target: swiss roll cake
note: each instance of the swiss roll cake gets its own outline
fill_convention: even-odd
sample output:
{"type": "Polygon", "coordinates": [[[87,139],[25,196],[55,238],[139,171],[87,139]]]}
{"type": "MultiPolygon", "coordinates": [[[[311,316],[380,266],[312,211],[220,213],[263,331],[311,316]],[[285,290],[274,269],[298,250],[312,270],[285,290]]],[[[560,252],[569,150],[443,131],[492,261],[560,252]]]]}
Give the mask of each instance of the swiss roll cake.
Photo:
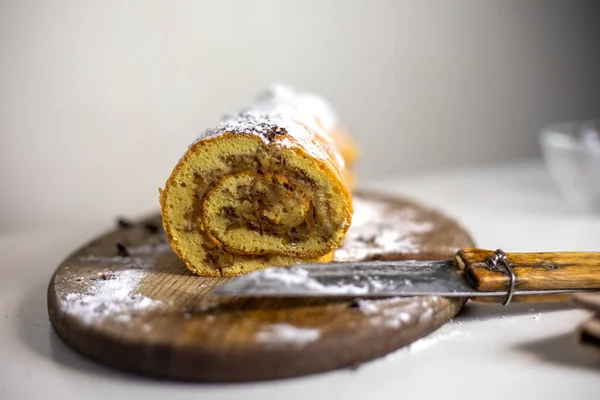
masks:
{"type": "Polygon", "coordinates": [[[234,114],[224,117],[222,121],[199,136],[178,162],[160,193],[162,220],[169,241],[174,251],[194,273],[205,276],[233,276],[272,266],[330,261],[334,250],[342,244],[352,219],[351,176],[350,169],[357,155],[357,148],[328,103],[317,95],[296,92],[284,86],[275,86],[259,95],[251,104],[234,114]]]}

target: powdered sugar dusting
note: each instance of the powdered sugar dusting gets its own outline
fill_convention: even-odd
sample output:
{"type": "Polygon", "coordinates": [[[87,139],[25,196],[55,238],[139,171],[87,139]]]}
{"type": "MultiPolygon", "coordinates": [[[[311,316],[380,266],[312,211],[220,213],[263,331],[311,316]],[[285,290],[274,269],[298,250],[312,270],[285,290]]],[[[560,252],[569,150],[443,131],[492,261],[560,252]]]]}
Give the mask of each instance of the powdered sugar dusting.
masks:
{"type": "Polygon", "coordinates": [[[280,138],[278,138],[277,143],[280,147],[289,149],[294,147],[294,143],[287,137],[283,136],[280,138]]]}
{"type": "Polygon", "coordinates": [[[156,255],[162,253],[171,251],[171,246],[167,243],[155,243],[151,244],[145,244],[128,248],[128,252],[132,255],[136,256],[137,255],[156,255]]]}
{"type": "Polygon", "coordinates": [[[339,124],[337,117],[324,99],[311,94],[296,93],[288,87],[281,85],[274,85],[267,91],[261,94],[251,106],[242,110],[235,115],[227,116],[216,126],[203,132],[192,145],[202,140],[221,135],[227,132],[253,134],[261,138],[265,143],[277,145],[284,148],[301,147],[312,157],[324,160],[331,159],[341,166],[345,163],[328,132],[339,124]],[[279,140],[284,134],[293,137],[296,141],[284,140],[279,140]],[[314,135],[318,136],[322,141],[314,141],[314,135]]]}
{"type": "Polygon", "coordinates": [[[86,293],[70,293],[61,299],[61,308],[64,313],[73,315],[88,325],[99,322],[107,318],[114,318],[123,322],[130,321],[133,313],[159,306],[163,303],[134,292],[142,278],[139,270],[126,270],[114,273],[114,278],[93,284],[86,293]]]}
{"type": "Polygon", "coordinates": [[[418,253],[422,247],[419,238],[434,229],[434,224],[428,221],[420,221],[417,210],[409,207],[398,209],[386,202],[366,201],[356,197],[353,201],[354,213],[351,226],[348,232],[343,246],[335,252],[335,261],[348,261],[369,259],[381,255],[388,255],[396,253],[413,254],[418,253]]]}
{"type": "Polygon", "coordinates": [[[434,308],[440,299],[436,296],[432,296],[418,300],[414,298],[402,298],[398,297],[394,298],[379,300],[357,300],[358,309],[364,314],[371,317],[371,323],[378,325],[384,325],[393,328],[398,328],[408,323],[417,321],[424,322],[432,318],[434,312],[434,308]]]}
{"type": "Polygon", "coordinates": [[[326,292],[330,294],[363,294],[369,291],[368,286],[359,286],[350,284],[334,285],[325,285],[309,277],[309,271],[300,267],[295,266],[287,269],[275,268],[268,268],[257,273],[248,275],[244,285],[253,286],[260,281],[260,286],[264,288],[272,284],[274,292],[279,292],[282,285],[291,289],[315,292],[326,292]]]}
{"type": "Polygon", "coordinates": [[[130,252],[136,254],[146,254],[150,251],[154,252],[153,257],[125,257],[121,256],[113,257],[90,255],[79,257],[79,262],[107,264],[106,270],[98,272],[86,280],[69,271],[62,279],[67,280],[70,287],[81,287],[81,291],[63,294],[60,298],[60,308],[63,313],[73,316],[87,325],[98,323],[108,318],[123,322],[129,321],[136,313],[164,306],[161,301],[155,300],[136,292],[140,283],[154,265],[155,258],[162,250],[155,246],[151,247],[129,248],[130,252]]]}
{"type": "Polygon", "coordinates": [[[406,350],[410,352],[415,352],[424,350],[433,346],[443,341],[455,341],[457,342],[470,335],[470,332],[466,331],[455,330],[448,332],[443,332],[435,333],[426,337],[422,338],[406,347],[406,350]]]}
{"type": "Polygon", "coordinates": [[[268,324],[262,325],[260,329],[255,336],[256,341],[264,343],[283,343],[298,346],[303,346],[320,338],[321,332],[317,329],[297,327],[289,324],[279,323],[281,324],[268,324]]]}
{"type": "Polygon", "coordinates": [[[149,260],[143,257],[136,257],[108,256],[88,255],[79,258],[80,262],[95,264],[114,264],[124,266],[135,266],[142,269],[146,269],[150,268],[153,264],[153,260],[149,260]]]}

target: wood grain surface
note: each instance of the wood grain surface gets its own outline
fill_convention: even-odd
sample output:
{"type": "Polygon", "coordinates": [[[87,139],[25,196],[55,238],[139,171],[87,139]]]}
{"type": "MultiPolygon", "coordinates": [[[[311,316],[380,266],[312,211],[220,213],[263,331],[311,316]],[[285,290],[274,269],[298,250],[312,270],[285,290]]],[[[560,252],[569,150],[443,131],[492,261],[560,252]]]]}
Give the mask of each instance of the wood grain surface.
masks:
{"type": "MultiPolygon", "coordinates": [[[[515,275],[515,290],[548,290],[571,289],[600,289],[600,252],[546,252],[516,253],[508,252],[505,256],[515,275]]],[[[500,291],[507,290],[510,285],[510,279],[503,265],[492,266],[487,262],[494,254],[493,250],[466,248],[459,251],[457,258],[459,267],[466,272],[467,278],[478,291],[500,291]]]]}
{"type": "MultiPolygon", "coordinates": [[[[351,299],[268,299],[212,296],[209,292],[227,278],[208,278],[192,275],[166,244],[158,215],[132,224],[121,220],[119,228],[91,242],[68,257],[57,269],[49,285],[48,308],[50,319],[59,336],[75,350],[100,362],[122,369],[155,376],[186,380],[231,382],[283,378],[354,366],[387,354],[431,333],[457,314],[466,300],[431,297],[355,301],[351,299]]],[[[355,197],[355,220],[344,245],[336,254],[337,260],[360,259],[450,259],[459,248],[474,246],[470,236],[453,220],[436,211],[406,200],[363,193],[355,197]]]]}

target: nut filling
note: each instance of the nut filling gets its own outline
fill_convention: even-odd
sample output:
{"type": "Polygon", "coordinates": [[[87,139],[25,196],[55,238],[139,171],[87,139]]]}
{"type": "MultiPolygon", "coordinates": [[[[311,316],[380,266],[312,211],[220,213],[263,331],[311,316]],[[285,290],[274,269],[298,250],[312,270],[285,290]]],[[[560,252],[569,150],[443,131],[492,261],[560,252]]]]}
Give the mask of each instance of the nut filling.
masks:
{"type": "MultiPolygon", "coordinates": [[[[295,190],[287,178],[280,175],[272,174],[253,176],[249,173],[239,173],[243,175],[250,174],[249,185],[235,182],[238,175],[232,175],[225,177],[205,198],[204,203],[206,207],[214,200],[223,205],[218,216],[226,220],[225,232],[241,228],[278,236],[287,236],[292,240],[299,240],[290,230],[297,229],[299,225],[313,225],[313,208],[310,200],[300,192],[295,190]]],[[[218,232],[214,235],[219,237],[218,232]]]]}
{"type": "MultiPolygon", "coordinates": [[[[233,262],[236,254],[248,256],[286,254],[278,248],[283,241],[292,253],[297,244],[309,237],[318,237],[325,242],[333,233],[336,228],[325,218],[326,214],[317,212],[310,197],[305,193],[312,193],[317,187],[316,183],[301,171],[287,168],[284,159],[276,154],[270,153],[265,148],[254,154],[242,154],[223,157],[224,168],[217,173],[213,170],[209,176],[197,173],[194,180],[196,184],[196,202],[188,215],[185,230],[195,230],[210,239],[211,243],[202,245],[207,253],[205,262],[210,265],[227,265],[233,262]],[[257,244],[251,247],[238,245],[249,241],[257,244]],[[269,247],[267,237],[274,237],[273,245],[269,247]],[[211,187],[205,194],[199,188],[204,186],[211,187]],[[315,226],[319,226],[319,230],[315,231],[315,226]]],[[[330,210],[330,204],[326,201],[325,210],[330,210]]]]}

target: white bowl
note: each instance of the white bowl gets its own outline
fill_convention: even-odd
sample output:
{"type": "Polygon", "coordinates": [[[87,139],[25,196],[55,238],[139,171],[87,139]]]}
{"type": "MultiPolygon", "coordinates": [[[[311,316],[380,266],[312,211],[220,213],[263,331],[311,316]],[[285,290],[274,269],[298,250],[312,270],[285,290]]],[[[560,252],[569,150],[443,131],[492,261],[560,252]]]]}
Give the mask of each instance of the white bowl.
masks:
{"type": "Polygon", "coordinates": [[[550,175],[557,185],[565,199],[576,208],[582,211],[600,213],[600,120],[565,122],[551,125],[543,129],[540,135],[540,142],[544,158],[550,175]]]}

